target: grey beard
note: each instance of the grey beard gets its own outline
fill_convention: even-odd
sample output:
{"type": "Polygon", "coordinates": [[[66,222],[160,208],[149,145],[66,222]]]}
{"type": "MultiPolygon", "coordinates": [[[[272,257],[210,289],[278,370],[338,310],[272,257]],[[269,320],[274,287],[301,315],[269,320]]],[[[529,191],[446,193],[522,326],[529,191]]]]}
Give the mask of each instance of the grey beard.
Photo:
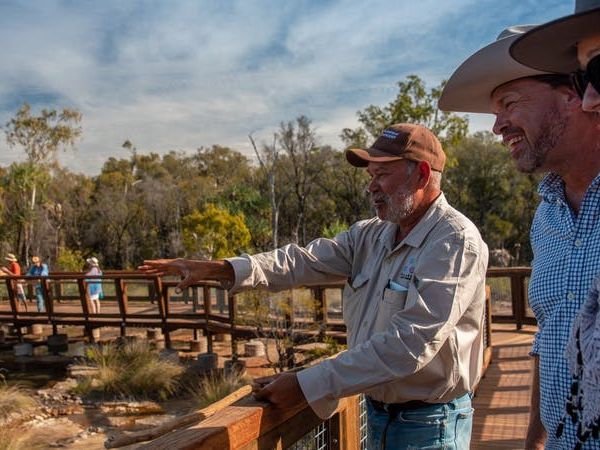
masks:
{"type": "Polygon", "coordinates": [[[403,193],[396,193],[394,197],[395,202],[392,202],[392,197],[385,195],[385,201],[387,206],[388,212],[387,216],[385,220],[394,223],[398,223],[414,212],[414,196],[403,193]]]}

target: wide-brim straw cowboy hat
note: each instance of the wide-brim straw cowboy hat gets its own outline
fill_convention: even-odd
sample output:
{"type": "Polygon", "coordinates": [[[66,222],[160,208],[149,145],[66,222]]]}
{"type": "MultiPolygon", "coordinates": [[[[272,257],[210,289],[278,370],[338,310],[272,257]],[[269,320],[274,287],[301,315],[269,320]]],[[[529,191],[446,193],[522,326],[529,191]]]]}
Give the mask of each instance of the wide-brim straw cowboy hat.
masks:
{"type": "Polygon", "coordinates": [[[600,33],[600,0],[576,0],[575,13],[541,25],[525,34],[515,41],[510,49],[510,53],[516,60],[533,68],[540,70],[550,71],[558,73],[570,73],[578,68],[576,44],[583,38],[600,33]]]}
{"type": "Polygon", "coordinates": [[[516,25],[506,29],[499,34],[496,41],[479,50],[462,63],[454,72],[446,84],[439,100],[438,105],[441,110],[481,113],[492,113],[491,106],[491,95],[496,88],[508,82],[521,78],[545,74],[549,73],[536,70],[516,62],[509,54],[509,47],[516,39],[528,30],[533,29],[536,25],[516,25]]]}
{"type": "Polygon", "coordinates": [[[16,262],[17,260],[17,259],[14,254],[10,253],[9,253],[5,256],[5,260],[13,262],[16,262]]]}

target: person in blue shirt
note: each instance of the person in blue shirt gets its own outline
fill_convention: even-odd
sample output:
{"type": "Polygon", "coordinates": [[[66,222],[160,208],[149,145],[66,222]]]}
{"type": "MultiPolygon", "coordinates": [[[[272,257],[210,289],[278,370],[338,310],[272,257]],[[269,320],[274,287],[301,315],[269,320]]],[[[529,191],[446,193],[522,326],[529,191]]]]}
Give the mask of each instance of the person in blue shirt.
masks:
{"type": "MultiPolygon", "coordinates": [[[[86,279],[87,285],[88,293],[91,303],[91,313],[96,314],[100,313],[100,300],[103,296],[102,284],[100,279],[86,279]]],[[[88,270],[85,275],[92,275],[101,276],[102,272],[99,267],[99,260],[95,257],[91,257],[86,260],[86,263],[88,270]]]]}
{"type": "MultiPolygon", "coordinates": [[[[39,277],[48,276],[49,272],[48,265],[42,262],[41,258],[38,256],[33,256],[32,261],[33,265],[29,269],[25,275],[31,276],[35,276],[39,277]]],[[[35,288],[37,307],[38,312],[44,312],[46,311],[43,293],[42,286],[40,282],[36,282],[35,288]]]]}
{"type": "MultiPolygon", "coordinates": [[[[573,325],[600,269],[600,115],[582,110],[582,99],[572,85],[568,75],[546,73],[521,65],[510,57],[509,48],[524,32],[532,30],[534,26],[514,26],[502,32],[495,41],[469,57],[451,76],[444,88],[439,103],[441,110],[491,113],[497,116],[492,130],[500,136],[518,170],[527,173],[545,173],[538,190],[540,201],[531,227],[532,269],[528,292],[529,303],[539,325],[529,354],[533,357],[533,380],[529,424],[524,448],[528,450],[600,450],[600,427],[569,417],[579,405],[570,394],[579,391],[580,385],[574,384],[569,362],[565,356],[573,325]],[[569,408],[564,407],[568,398],[569,408]]],[[[590,390],[585,388],[586,398],[600,398],[590,395],[590,390]]],[[[594,386],[600,386],[597,377],[594,386]]]]}

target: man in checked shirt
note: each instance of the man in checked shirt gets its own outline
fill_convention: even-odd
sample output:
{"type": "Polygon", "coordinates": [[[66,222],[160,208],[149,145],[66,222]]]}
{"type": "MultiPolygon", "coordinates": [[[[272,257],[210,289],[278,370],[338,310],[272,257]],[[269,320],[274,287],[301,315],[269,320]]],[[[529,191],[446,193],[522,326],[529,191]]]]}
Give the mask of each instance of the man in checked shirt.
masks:
{"type": "Polygon", "coordinates": [[[256,398],[270,401],[279,408],[289,408],[308,403],[317,415],[324,419],[333,415],[339,398],[361,393],[367,396],[369,449],[441,448],[468,450],[472,423],[471,391],[481,376],[482,354],[482,330],[488,250],[477,229],[469,220],[449,205],[440,189],[440,182],[446,159],[439,140],[425,127],[412,124],[397,124],[388,127],[369,149],[352,149],[345,153],[350,164],[366,168],[371,177],[368,189],[378,217],[358,222],[332,239],[318,239],[303,248],[290,244],[277,250],[252,256],[246,255],[221,261],[161,260],[146,262],[140,269],[155,274],[176,274],[184,277],[179,287],[184,288],[199,280],[214,279],[233,291],[253,287],[265,287],[273,291],[346,280],[343,296],[343,313],[348,335],[348,350],[333,358],[297,373],[285,373],[259,381],[256,398]]]}
{"type": "Polygon", "coordinates": [[[535,26],[516,26],[503,31],[496,41],[470,56],[453,74],[444,89],[438,105],[442,110],[488,113],[496,115],[493,131],[501,137],[520,171],[547,173],[540,183],[538,191],[541,198],[531,229],[531,240],[534,257],[529,288],[529,302],[539,325],[530,353],[535,360],[529,425],[526,442],[526,449],[574,449],[600,449],[600,440],[590,436],[582,446],[579,424],[564,419],[566,400],[569,396],[572,378],[564,353],[573,322],[586,298],[594,278],[600,271],[600,114],[582,111],[581,99],[571,85],[568,75],[550,74],[521,65],[510,57],[509,48],[517,39],[535,26]]]}

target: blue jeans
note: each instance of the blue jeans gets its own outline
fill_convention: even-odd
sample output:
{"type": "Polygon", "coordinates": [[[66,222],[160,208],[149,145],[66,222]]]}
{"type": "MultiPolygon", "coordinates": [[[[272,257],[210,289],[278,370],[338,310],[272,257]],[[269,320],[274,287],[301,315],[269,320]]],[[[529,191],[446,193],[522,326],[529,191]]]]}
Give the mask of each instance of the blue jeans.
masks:
{"type": "Polygon", "coordinates": [[[473,411],[470,394],[466,394],[448,403],[434,404],[416,409],[402,411],[393,416],[384,411],[375,408],[367,398],[368,426],[368,450],[432,449],[459,450],[468,450],[470,445],[473,411]]]}
{"type": "Polygon", "coordinates": [[[37,303],[37,308],[38,312],[45,312],[45,306],[42,288],[41,286],[35,286],[36,299],[37,303]]]}

